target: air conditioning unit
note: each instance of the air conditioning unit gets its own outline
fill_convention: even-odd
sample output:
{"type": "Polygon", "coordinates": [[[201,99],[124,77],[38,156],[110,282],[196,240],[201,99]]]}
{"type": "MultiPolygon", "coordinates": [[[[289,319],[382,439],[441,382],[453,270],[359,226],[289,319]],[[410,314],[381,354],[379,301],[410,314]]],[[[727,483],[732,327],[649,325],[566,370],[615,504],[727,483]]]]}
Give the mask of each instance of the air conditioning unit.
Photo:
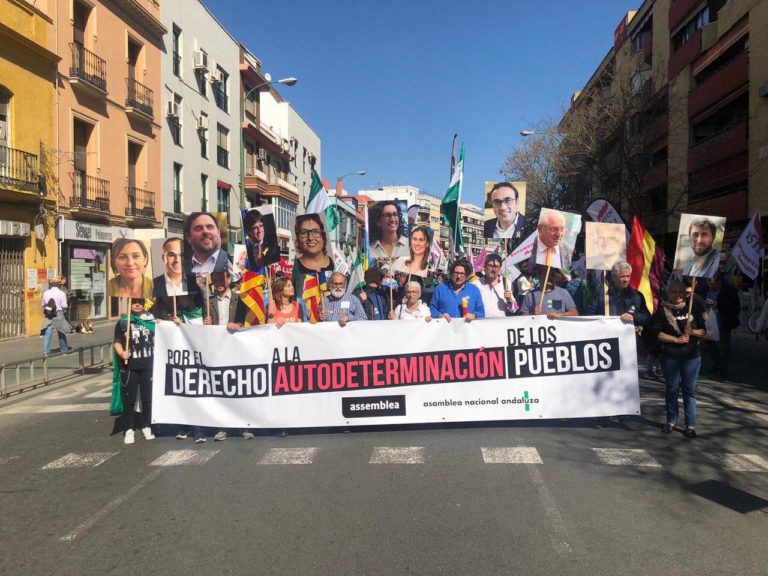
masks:
{"type": "Polygon", "coordinates": [[[266,160],[267,158],[267,152],[265,148],[259,148],[258,153],[258,158],[261,160],[266,160]]]}
{"type": "Polygon", "coordinates": [[[210,83],[213,84],[219,84],[223,83],[223,75],[221,70],[217,68],[211,72],[210,79],[210,83]]]}
{"type": "Polygon", "coordinates": [[[199,69],[208,70],[208,56],[206,52],[202,50],[195,50],[194,53],[194,68],[199,69]]]}
{"type": "Polygon", "coordinates": [[[208,121],[209,123],[208,117],[204,115],[200,115],[197,119],[197,129],[202,131],[207,130],[208,130],[208,121]]]}
{"type": "Polygon", "coordinates": [[[167,111],[166,115],[170,118],[178,118],[179,114],[178,103],[172,100],[167,102],[167,111]]]}

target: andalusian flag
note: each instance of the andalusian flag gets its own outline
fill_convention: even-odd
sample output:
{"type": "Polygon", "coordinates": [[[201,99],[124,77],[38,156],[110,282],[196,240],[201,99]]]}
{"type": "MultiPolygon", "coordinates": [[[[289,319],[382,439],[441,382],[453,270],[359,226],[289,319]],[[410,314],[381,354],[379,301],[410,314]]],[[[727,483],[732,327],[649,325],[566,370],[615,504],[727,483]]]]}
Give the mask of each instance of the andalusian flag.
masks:
{"type": "Polygon", "coordinates": [[[451,244],[453,248],[452,253],[460,252],[464,253],[464,243],[461,228],[460,201],[463,177],[464,155],[464,145],[462,144],[458,161],[452,175],[451,181],[448,189],[442,201],[440,209],[443,221],[451,229],[451,244]]]}
{"type": "Polygon", "coordinates": [[[320,303],[322,297],[320,283],[317,275],[313,274],[306,274],[304,280],[304,284],[302,293],[302,297],[309,312],[309,321],[313,324],[319,322],[320,303]]]}
{"type": "Polygon", "coordinates": [[[648,309],[652,314],[655,310],[661,286],[665,257],[661,248],[657,248],[655,241],[635,216],[633,220],[632,230],[627,251],[627,260],[632,268],[632,275],[630,279],[630,286],[640,292],[644,297],[648,309]]]}
{"type": "Polygon", "coordinates": [[[247,310],[244,325],[249,326],[261,324],[265,324],[266,320],[264,291],[265,287],[265,275],[246,270],[244,271],[240,291],[240,299],[245,305],[247,310]]]}
{"type": "Polygon", "coordinates": [[[327,191],[325,189],[319,176],[313,168],[312,174],[310,191],[305,211],[306,214],[316,213],[320,214],[325,212],[326,221],[329,231],[335,229],[338,224],[338,217],[335,207],[331,205],[327,191]]]}
{"type": "Polygon", "coordinates": [[[348,293],[352,293],[356,288],[362,288],[365,284],[364,275],[366,270],[368,269],[366,260],[360,249],[357,249],[354,261],[353,268],[350,274],[347,290],[348,293]]]}

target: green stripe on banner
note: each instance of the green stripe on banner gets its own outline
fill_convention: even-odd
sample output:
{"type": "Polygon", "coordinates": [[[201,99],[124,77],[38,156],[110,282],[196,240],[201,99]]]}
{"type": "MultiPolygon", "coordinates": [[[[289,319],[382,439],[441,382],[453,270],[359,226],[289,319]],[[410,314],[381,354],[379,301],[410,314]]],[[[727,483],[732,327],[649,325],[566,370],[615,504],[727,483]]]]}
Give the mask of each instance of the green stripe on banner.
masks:
{"type": "Polygon", "coordinates": [[[527,401],[529,400],[529,395],[528,391],[524,391],[524,397],[526,401],[525,406],[525,411],[530,411],[530,405],[527,401]]]}

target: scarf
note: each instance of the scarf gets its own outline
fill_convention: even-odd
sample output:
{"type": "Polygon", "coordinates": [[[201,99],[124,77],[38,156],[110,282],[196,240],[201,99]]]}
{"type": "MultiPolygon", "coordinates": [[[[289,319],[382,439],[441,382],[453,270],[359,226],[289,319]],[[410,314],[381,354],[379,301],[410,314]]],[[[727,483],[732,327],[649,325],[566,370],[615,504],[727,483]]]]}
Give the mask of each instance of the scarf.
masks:
{"type": "Polygon", "coordinates": [[[679,304],[674,305],[667,301],[663,301],[661,303],[665,318],[669,326],[670,326],[677,336],[681,336],[682,334],[677,323],[677,321],[673,312],[683,310],[687,303],[684,301],[679,304]]]}

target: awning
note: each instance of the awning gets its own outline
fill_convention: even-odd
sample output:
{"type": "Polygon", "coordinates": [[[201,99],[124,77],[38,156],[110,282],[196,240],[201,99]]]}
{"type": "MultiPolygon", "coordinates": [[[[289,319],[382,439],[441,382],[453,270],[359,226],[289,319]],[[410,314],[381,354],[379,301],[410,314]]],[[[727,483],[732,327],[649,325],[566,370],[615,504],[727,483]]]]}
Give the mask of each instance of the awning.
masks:
{"type": "Polygon", "coordinates": [[[232,189],[232,185],[226,182],[219,180],[217,180],[217,187],[223,189],[230,190],[232,189]]]}

